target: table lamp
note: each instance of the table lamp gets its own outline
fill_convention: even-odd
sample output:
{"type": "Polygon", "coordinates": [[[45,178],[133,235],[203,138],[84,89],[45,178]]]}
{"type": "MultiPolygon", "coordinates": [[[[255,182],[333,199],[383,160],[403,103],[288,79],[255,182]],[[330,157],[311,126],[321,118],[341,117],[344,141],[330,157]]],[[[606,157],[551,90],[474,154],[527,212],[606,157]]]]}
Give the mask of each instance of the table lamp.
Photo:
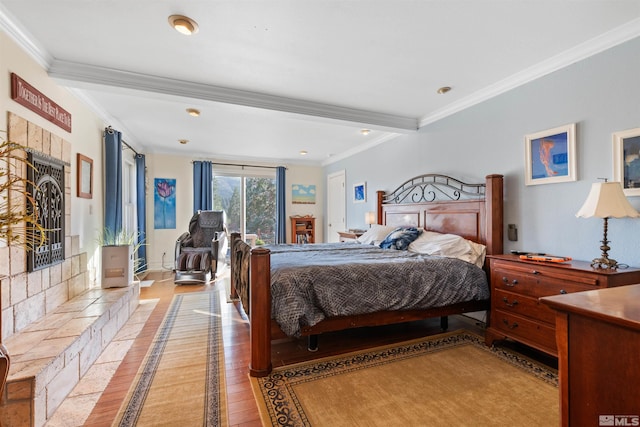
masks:
{"type": "Polygon", "coordinates": [[[369,225],[369,227],[376,222],[375,217],[375,212],[370,211],[365,213],[365,223],[369,225]]]}
{"type": "Polygon", "coordinates": [[[615,217],[615,218],[630,217],[635,218],[640,217],[640,215],[628,201],[624,193],[620,182],[609,182],[606,181],[592,184],[590,192],[584,204],[576,214],[576,216],[586,218],[595,217],[604,219],[604,236],[600,248],[602,252],[601,257],[593,260],[591,266],[595,268],[608,269],[615,269],[619,266],[616,260],[608,258],[609,247],[607,238],[608,218],[615,217]]]}

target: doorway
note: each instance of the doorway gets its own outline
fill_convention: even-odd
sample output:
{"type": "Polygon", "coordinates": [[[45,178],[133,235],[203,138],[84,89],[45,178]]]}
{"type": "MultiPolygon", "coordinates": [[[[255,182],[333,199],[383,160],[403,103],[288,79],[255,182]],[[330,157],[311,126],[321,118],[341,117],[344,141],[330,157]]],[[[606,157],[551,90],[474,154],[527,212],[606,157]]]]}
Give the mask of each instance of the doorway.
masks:
{"type": "Polygon", "coordinates": [[[328,175],[327,180],[327,233],[326,242],[338,242],[339,238],[338,231],[346,231],[346,201],[345,178],[345,171],[343,170],[328,175]]]}

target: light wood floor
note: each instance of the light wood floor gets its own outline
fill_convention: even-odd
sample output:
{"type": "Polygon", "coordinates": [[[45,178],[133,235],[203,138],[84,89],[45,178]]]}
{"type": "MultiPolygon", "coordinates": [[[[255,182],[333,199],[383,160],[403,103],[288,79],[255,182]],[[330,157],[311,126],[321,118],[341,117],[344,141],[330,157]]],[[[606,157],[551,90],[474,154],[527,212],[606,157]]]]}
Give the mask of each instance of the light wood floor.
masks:
{"type": "MultiPolygon", "coordinates": [[[[249,354],[249,326],[245,316],[241,315],[235,303],[226,303],[227,293],[225,287],[228,277],[223,277],[215,282],[207,285],[188,285],[176,286],[172,280],[173,274],[169,272],[150,273],[147,278],[156,280],[151,287],[141,289],[141,299],[159,299],[158,303],[92,411],[85,423],[86,426],[110,426],[116,416],[118,410],[169,306],[174,294],[183,292],[214,291],[221,293],[221,309],[223,320],[223,335],[225,354],[227,397],[230,426],[261,426],[258,412],[252,393],[248,376],[249,354]]],[[[440,332],[439,319],[430,319],[420,322],[339,332],[322,335],[319,340],[319,351],[311,353],[306,350],[306,340],[277,340],[272,345],[272,360],[274,366],[278,366],[381,345],[438,333],[440,332]]],[[[463,328],[483,335],[482,325],[472,319],[462,316],[451,316],[449,324],[450,331],[463,328]]]]}

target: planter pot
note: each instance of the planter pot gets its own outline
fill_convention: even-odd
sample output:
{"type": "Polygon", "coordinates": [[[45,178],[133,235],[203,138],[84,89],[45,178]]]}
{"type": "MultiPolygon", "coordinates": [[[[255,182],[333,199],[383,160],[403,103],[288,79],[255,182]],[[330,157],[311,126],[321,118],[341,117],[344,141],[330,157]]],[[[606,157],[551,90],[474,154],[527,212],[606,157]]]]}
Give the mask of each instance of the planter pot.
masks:
{"type": "Polygon", "coordinates": [[[133,245],[124,246],[102,246],[102,277],[101,288],[122,287],[129,286],[133,281],[133,245]]]}

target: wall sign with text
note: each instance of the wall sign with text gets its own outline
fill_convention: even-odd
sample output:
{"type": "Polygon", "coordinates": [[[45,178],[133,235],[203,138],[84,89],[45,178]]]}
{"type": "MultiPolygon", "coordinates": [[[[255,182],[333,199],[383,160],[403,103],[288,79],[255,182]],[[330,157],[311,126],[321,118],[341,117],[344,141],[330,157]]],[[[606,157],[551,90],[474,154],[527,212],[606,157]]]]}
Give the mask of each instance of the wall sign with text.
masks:
{"type": "Polygon", "coordinates": [[[68,132],[71,132],[71,114],[62,108],[50,99],[14,73],[11,73],[11,99],[55,124],[68,132]]]}

